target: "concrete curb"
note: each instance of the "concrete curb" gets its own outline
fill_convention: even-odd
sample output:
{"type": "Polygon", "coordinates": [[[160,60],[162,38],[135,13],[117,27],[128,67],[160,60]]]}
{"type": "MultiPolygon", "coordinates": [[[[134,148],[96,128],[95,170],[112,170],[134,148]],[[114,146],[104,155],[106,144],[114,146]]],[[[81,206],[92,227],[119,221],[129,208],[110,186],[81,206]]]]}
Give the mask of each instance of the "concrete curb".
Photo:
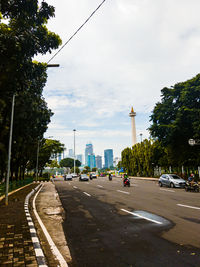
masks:
{"type": "MultiPolygon", "coordinates": [[[[32,184],[33,184],[33,182],[31,183],[26,185],[15,190],[8,193],[8,197],[9,196],[14,193],[32,184]]],[[[0,197],[0,201],[5,198],[5,195],[4,195],[0,197]]]]}
{"type": "Polygon", "coordinates": [[[47,266],[44,254],[41,247],[39,239],[37,235],[36,230],[34,226],[34,224],[31,217],[28,206],[29,204],[29,200],[32,195],[40,188],[41,184],[40,184],[28,194],[25,199],[24,208],[27,220],[29,226],[30,232],[31,237],[34,249],[37,261],[39,267],[47,267],[47,266]]]}

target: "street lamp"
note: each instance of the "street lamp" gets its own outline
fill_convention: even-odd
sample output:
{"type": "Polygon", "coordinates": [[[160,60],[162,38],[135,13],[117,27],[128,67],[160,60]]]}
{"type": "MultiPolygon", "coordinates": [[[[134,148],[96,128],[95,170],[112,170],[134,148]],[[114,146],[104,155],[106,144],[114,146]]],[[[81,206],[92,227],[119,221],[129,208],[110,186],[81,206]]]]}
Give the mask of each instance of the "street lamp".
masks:
{"type": "Polygon", "coordinates": [[[140,133],[141,143],[142,141],[142,135],[144,134],[140,133]]]}
{"type": "Polygon", "coordinates": [[[11,117],[10,128],[9,144],[8,153],[8,164],[7,171],[6,186],[5,201],[5,205],[8,205],[8,199],[9,183],[10,168],[11,154],[12,140],[13,124],[14,110],[15,98],[15,94],[13,94],[12,105],[11,117]]]}
{"type": "Polygon", "coordinates": [[[75,166],[76,168],[75,159],[75,135],[76,129],[73,129],[74,133],[74,176],[75,174],[75,166]]]}

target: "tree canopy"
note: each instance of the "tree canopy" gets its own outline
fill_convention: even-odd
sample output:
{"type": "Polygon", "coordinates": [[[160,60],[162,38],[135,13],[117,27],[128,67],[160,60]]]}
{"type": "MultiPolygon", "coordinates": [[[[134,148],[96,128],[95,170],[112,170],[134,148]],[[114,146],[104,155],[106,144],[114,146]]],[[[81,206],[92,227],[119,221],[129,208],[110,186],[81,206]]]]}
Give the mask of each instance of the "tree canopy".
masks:
{"type": "MultiPolygon", "coordinates": [[[[74,166],[74,159],[70,158],[65,158],[60,161],[60,166],[62,167],[66,167],[73,168],[74,166]]],[[[75,160],[75,164],[78,168],[79,167],[81,166],[81,162],[79,160],[75,160]]]]}
{"type": "Polygon", "coordinates": [[[12,157],[11,166],[11,177],[14,175],[16,179],[23,176],[28,163],[31,159],[32,153],[37,151],[37,145],[38,139],[41,139],[53,114],[47,106],[42,94],[47,78],[47,64],[33,61],[33,57],[38,54],[44,54],[58,48],[61,43],[60,37],[54,33],[49,31],[46,26],[48,19],[54,16],[54,7],[49,5],[44,0],[39,4],[39,0],[28,0],[24,1],[18,0],[0,0],[0,93],[0,179],[5,175],[6,169],[7,155],[10,125],[10,119],[12,102],[12,98],[15,93],[15,106],[13,132],[12,157]]]}
{"type": "Polygon", "coordinates": [[[191,138],[200,139],[200,125],[199,121],[200,115],[200,73],[197,76],[185,82],[175,84],[175,85],[170,88],[165,87],[161,90],[162,96],[161,102],[157,103],[155,107],[151,116],[152,124],[149,129],[152,136],[160,141],[162,145],[168,149],[169,156],[171,160],[172,164],[179,165],[184,164],[188,165],[189,164],[188,160],[194,164],[199,164],[200,158],[200,151],[199,147],[190,147],[187,141],[191,138]]]}

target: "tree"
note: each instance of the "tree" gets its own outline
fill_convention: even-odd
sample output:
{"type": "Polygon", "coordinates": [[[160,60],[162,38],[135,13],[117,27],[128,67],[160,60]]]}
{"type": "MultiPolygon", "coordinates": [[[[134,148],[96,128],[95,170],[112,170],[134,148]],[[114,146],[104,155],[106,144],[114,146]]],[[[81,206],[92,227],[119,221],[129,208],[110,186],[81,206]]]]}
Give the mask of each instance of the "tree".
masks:
{"type": "MultiPolygon", "coordinates": [[[[63,167],[67,167],[71,168],[74,167],[74,159],[70,158],[65,158],[60,161],[60,166],[63,167]]],[[[79,160],[75,160],[75,164],[78,168],[79,167],[81,166],[81,162],[79,160]]]]}
{"type": "Polygon", "coordinates": [[[166,88],[166,87],[161,90],[162,96],[161,102],[157,103],[154,108],[153,113],[151,117],[152,125],[149,127],[152,137],[157,138],[167,149],[170,160],[173,165],[177,165],[190,164],[186,159],[191,159],[193,163],[200,164],[200,149],[198,146],[194,147],[190,147],[188,143],[189,138],[193,138],[200,139],[200,125],[199,121],[200,113],[200,73],[197,76],[185,82],[175,84],[175,85],[170,88],[166,88]]]}
{"type": "Polygon", "coordinates": [[[90,172],[90,167],[89,166],[85,166],[83,170],[83,173],[88,174],[86,173],[90,172]]]}
{"type": "Polygon", "coordinates": [[[60,166],[57,161],[58,160],[52,160],[51,162],[46,164],[46,166],[52,168],[52,169],[55,168],[59,168],[60,166]]]}
{"type": "Polygon", "coordinates": [[[16,177],[23,176],[27,164],[30,160],[32,151],[37,151],[37,140],[42,138],[52,115],[52,113],[48,108],[45,101],[42,96],[42,91],[45,85],[47,77],[46,70],[48,64],[43,64],[32,61],[33,57],[39,53],[44,54],[57,48],[61,44],[61,40],[59,36],[49,31],[46,26],[48,19],[54,16],[54,7],[49,5],[43,0],[40,5],[38,0],[31,0],[24,1],[14,0],[10,1],[0,0],[0,57],[1,61],[0,68],[0,164],[0,174],[2,178],[5,173],[5,169],[7,158],[7,151],[9,135],[10,119],[12,98],[13,94],[16,94],[14,121],[12,161],[11,164],[11,178],[14,172],[16,177]]]}
{"type": "MultiPolygon", "coordinates": [[[[77,167],[75,167],[75,173],[78,174],[80,173],[80,169],[77,167]]],[[[74,173],[74,167],[72,167],[71,172],[72,173],[74,173]]]]}
{"type": "MultiPolygon", "coordinates": [[[[38,167],[39,172],[40,170],[40,174],[42,177],[42,172],[47,163],[50,164],[52,160],[51,159],[52,156],[63,152],[64,148],[64,144],[61,143],[57,140],[49,139],[45,139],[45,138],[39,141],[39,148],[38,167]]],[[[34,155],[32,152],[32,157],[31,157],[29,162],[27,168],[31,170],[31,169],[35,169],[36,163],[36,152],[34,155]]]]}
{"type": "Polygon", "coordinates": [[[92,167],[92,172],[96,172],[97,170],[97,168],[95,166],[93,169],[92,167]]]}

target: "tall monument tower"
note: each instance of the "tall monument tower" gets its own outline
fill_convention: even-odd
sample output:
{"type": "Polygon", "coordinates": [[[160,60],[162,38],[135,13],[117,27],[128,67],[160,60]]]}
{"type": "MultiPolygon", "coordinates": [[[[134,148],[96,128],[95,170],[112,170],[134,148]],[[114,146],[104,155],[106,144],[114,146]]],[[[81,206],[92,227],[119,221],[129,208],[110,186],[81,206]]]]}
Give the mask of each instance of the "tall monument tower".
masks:
{"type": "Polygon", "coordinates": [[[131,112],[129,113],[129,117],[131,117],[131,121],[132,133],[132,146],[133,146],[135,145],[137,141],[136,140],[136,130],[135,121],[136,111],[135,113],[132,106],[131,112]]]}

